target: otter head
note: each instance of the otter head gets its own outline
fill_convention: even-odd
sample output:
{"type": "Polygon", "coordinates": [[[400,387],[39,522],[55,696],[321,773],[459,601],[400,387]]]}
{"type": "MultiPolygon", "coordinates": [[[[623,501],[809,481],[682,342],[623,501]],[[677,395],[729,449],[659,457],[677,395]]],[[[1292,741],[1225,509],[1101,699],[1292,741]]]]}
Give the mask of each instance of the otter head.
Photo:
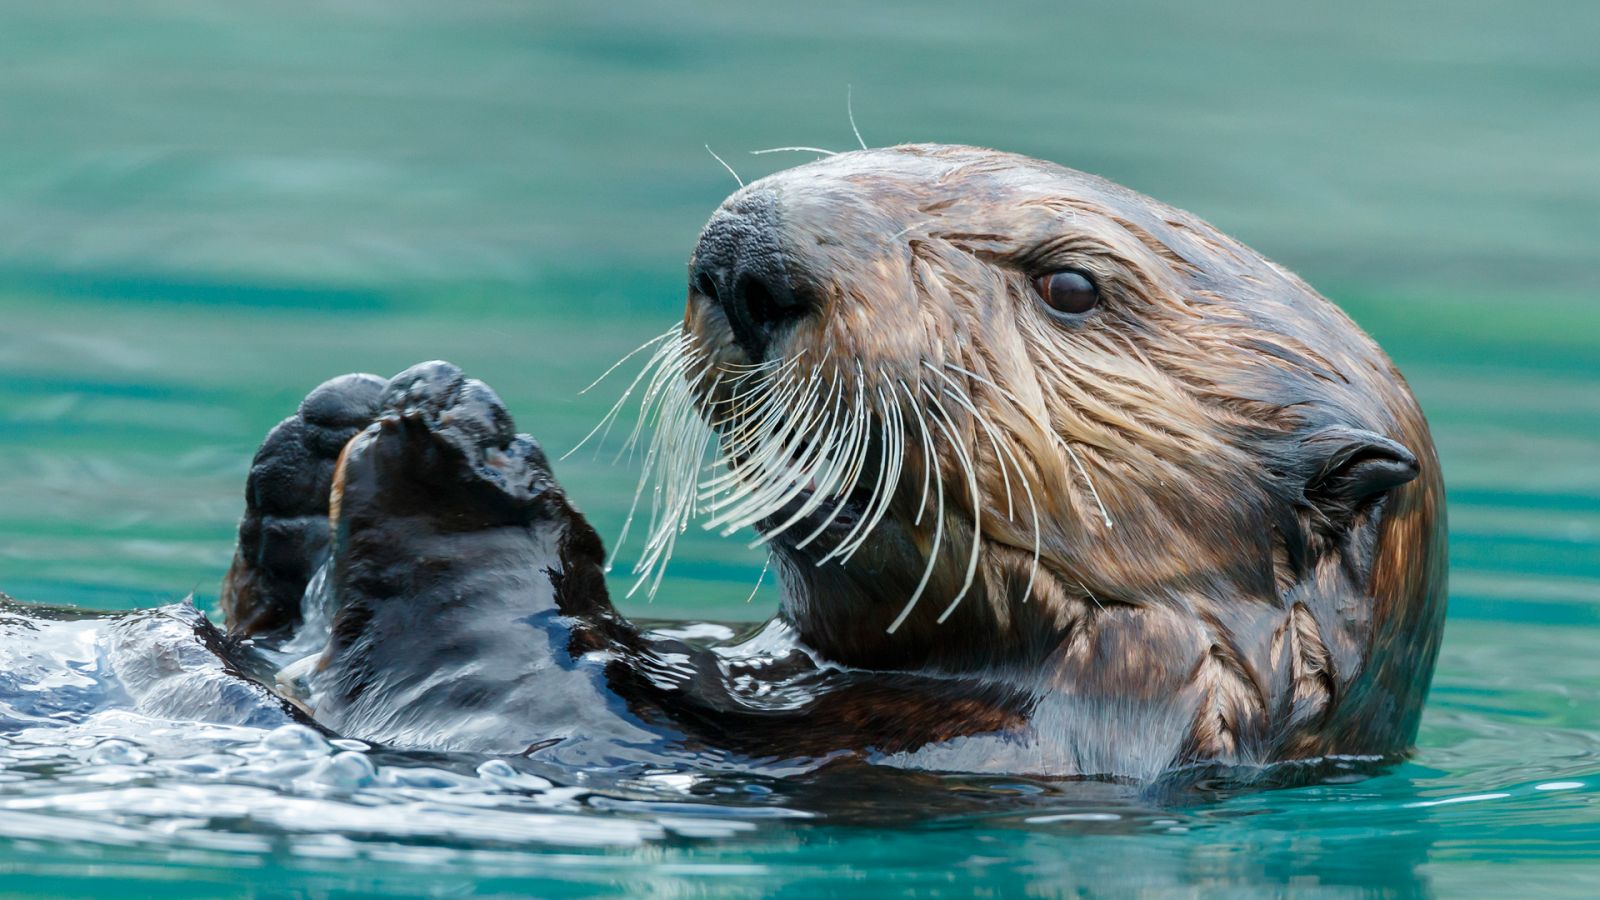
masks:
{"type": "Polygon", "coordinates": [[[1294,276],[1195,217],[1095,177],[1020,156],[966,147],[919,145],[839,154],[758,181],[733,194],[709,220],[691,260],[686,321],[658,352],[684,372],[684,389],[654,382],[665,426],[655,462],[665,491],[657,549],[691,512],[726,530],[753,524],[772,549],[784,581],[783,614],[814,647],[843,663],[878,668],[1009,671],[1068,689],[1163,690],[1151,671],[1175,672],[1175,690],[1212,665],[1254,709],[1296,702],[1328,717],[1340,695],[1383,693],[1402,732],[1411,730],[1432,663],[1442,605],[1441,487],[1426,424],[1391,362],[1347,317],[1294,276]],[[707,438],[670,424],[690,415],[711,423],[707,438]],[[694,489],[704,451],[723,465],[694,489]]]}

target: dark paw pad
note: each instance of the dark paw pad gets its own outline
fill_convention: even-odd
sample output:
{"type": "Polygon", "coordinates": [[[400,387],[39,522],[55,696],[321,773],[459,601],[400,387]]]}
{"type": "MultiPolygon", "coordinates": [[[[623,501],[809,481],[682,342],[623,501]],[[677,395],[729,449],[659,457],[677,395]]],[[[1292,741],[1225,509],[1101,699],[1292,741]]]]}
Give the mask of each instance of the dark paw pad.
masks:
{"type": "Polygon", "coordinates": [[[383,394],[384,420],[415,424],[453,441],[464,451],[485,447],[507,448],[516,436],[511,415],[495,392],[481,381],[465,378],[460,369],[446,362],[432,361],[411,367],[393,378],[383,394]]]}
{"type": "Polygon", "coordinates": [[[299,406],[298,417],[304,424],[307,443],[314,444],[320,455],[335,458],[351,437],[371,423],[379,412],[388,383],[376,375],[359,373],[344,375],[328,380],[308,394],[299,406]]]}
{"type": "Polygon", "coordinates": [[[350,374],[331,379],[313,390],[301,404],[298,412],[271,430],[254,457],[246,487],[246,508],[240,524],[238,549],[222,590],[221,605],[233,634],[282,636],[300,623],[300,599],[310,578],[325,557],[328,546],[329,493],[337,460],[347,442],[376,418],[387,382],[374,374],[350,374]]]}
{"type": "Polygon", "coordinates": [[[393,377],[383,395],[383,410],[378,420],[386,440],[407,442],[408,452],[401,457],[410,475],[430,481],[491,488],[508,499],[524,503],[535,499],[552,485],[547,459],[535,439],[516,433],[512,417],[496,393],[480,380],[465,378],[460,369],[446,362],[434,361],[416,365],[393,377]]]}

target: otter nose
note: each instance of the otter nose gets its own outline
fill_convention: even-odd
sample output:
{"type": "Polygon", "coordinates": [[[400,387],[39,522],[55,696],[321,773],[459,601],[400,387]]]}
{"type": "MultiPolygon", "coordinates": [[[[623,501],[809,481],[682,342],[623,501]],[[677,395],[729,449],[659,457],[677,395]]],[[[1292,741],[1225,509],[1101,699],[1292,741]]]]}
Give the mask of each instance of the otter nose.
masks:
{"type": "Polygon", "coordinates": [[[784,326],[809,312],[813,307],[808,290],[803,290],[786,263],[780,239],[778,219],[771,194],[742,199],[737,205],[717,212],[702,233],[691,262],[690,287],[719,306],[725,314],[736,341],[754,360],[763,358],[771,341],[784,326]]]}

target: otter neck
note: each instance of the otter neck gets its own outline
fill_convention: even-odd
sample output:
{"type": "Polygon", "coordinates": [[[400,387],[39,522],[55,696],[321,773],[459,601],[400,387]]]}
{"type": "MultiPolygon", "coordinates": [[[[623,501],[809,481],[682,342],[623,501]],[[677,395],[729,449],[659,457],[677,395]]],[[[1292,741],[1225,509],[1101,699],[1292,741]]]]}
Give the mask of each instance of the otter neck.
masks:
{"type": "Polygon", "coordinates": [[[780,551],[773,555],[783,588],[779,617],[793,628],[804,642],[831,661],[860,669],[994,675],[1036,669],[1052,656],[1082,618],[1082,605],[1070,598],[1055,595],[1036,584],[1033,598],[1022,597],[1026,579],[1000,578],[982,571],[963,597],[950,608],[963,583],[963,573],[938,571],[912,611],[894,626],[916,583],[890,584],[892,570],[859,565],[818,567],[806,560],[796,561],[780,551]]]}

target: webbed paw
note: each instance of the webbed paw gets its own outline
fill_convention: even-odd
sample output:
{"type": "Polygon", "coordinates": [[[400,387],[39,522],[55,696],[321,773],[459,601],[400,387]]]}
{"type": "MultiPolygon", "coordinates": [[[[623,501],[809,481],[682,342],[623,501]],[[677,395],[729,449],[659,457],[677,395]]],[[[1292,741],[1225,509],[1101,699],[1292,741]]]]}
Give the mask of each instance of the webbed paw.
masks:
{"type": "Polygon", "coordinates": [[[349,440],[369,425],[379,412],[387,381],[372,374],[349,374],[328,380],[308,394],[296,412],[271,430],[254,457],[246,487],[246,508],[240,523],[236,553],[222,587],[220,602],[231,635],[246,637],[280,638],[289,636],[301,622],[301,599],[310,578],[326,557],[329,543],[329,495],[337,460],[349,440]]]}

